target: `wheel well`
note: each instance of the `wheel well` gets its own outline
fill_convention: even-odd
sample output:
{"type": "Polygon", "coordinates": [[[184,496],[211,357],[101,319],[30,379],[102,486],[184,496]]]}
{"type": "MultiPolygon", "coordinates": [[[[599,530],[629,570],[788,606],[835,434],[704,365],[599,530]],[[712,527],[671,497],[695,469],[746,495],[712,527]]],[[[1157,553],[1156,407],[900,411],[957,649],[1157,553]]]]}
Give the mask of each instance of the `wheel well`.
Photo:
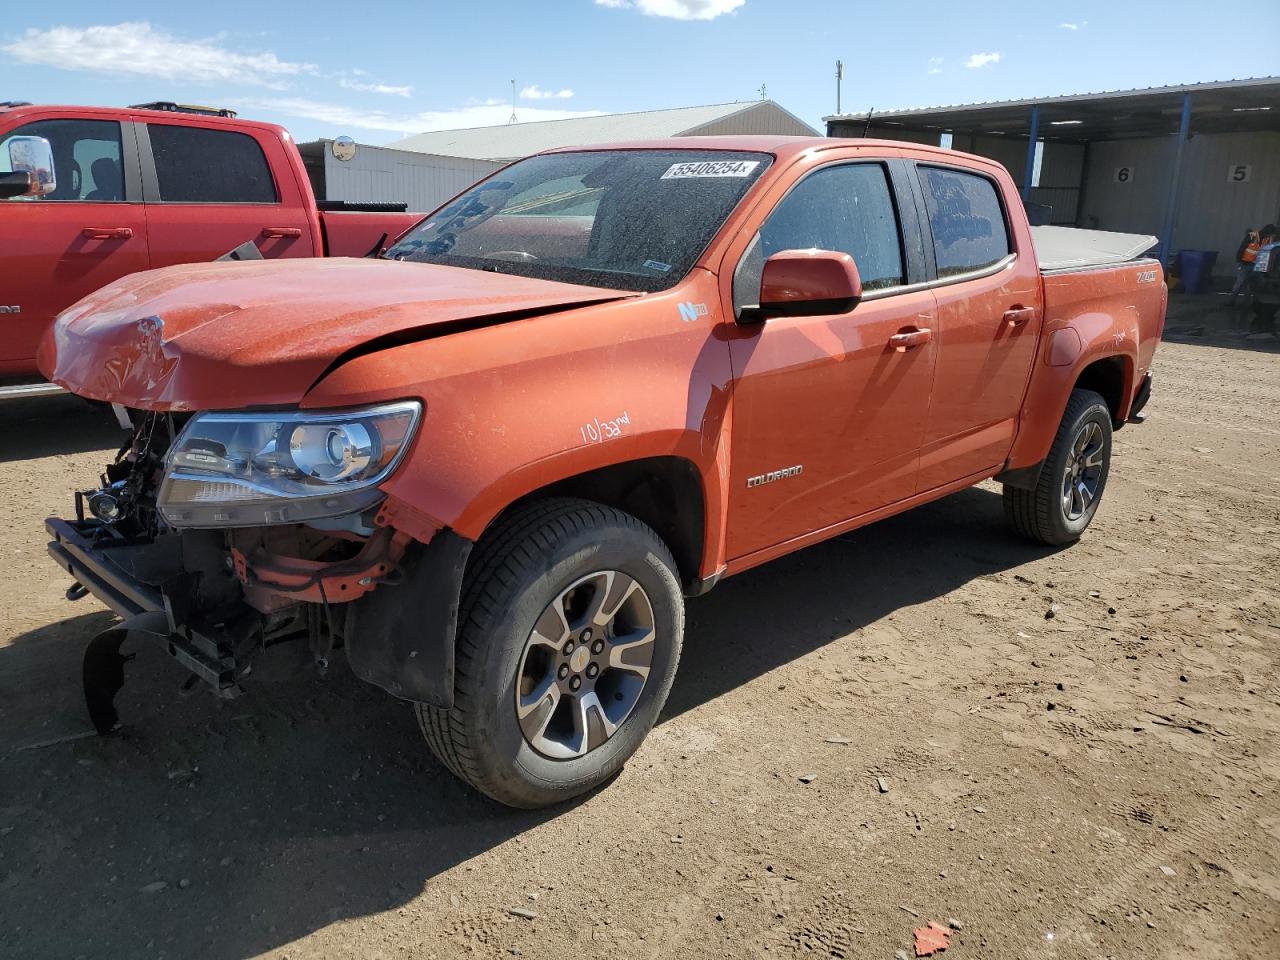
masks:
{"type": "Polygon", "coordinates": [[[612,506],[631,514],[652,528],[672,551],[683,586],[690,586],[699,579],[704,542],[705,520],[704,496],[699,474],[693,463],[681,457],[656,457],[620,463],[556,482],[522,497],[519,503],[549,496],[573,496],[612,506]]]}
{"type": "Polygon", "coordinates": [[[1124,394],[1126,375],[1126,360],[1120,356],[1112,356],[1095,361],[1083,369],[1079,375],[1074,388],[1092,390],[1101,395],[1107,404],[1114,424],[1118,425],[1121,408],[1124,402],[1124,394]]]}

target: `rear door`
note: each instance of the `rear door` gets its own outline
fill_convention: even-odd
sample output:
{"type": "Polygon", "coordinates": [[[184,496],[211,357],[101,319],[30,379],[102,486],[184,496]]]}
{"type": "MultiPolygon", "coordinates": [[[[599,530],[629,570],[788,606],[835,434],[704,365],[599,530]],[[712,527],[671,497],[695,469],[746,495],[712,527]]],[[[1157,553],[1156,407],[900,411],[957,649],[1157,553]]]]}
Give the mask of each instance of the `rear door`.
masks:
{"type": "Polygon", "coordinates": [[[115,120],[59,117],[29,122],[0,136],[0,172],[8,172],[8,140],[16,135],[46,138],[53,148],[56,190],[46,197],[0,199],[0,374],[34,374],[34,357],[43,334],[59,312],[105,284],[148,267],[147,233],[133,125],[115,120]]]}
{"type": "Polygon", "coordinates": [[[807,174],[776,204],[739,262],[734,278],[734,312],[758,299],[763,260],[782,250],[816,248],[848,252],[855,260],[863,282],[864,299],[850,313],[776,318],[730,330],[730,348],[734,373],[728,553],[733,560],[861,515],[912,495],[933,378],[935,347],[931,341],[899,349],[891,339],[898,333],[930,331],[936,324],[933,294],[920,280],[915,200],[902,183],[911,171],[898,161],[854,161],[828,164],[807,174]]]}
{"type": "Polygon", "coordinates": [[[938,346],[936,375],[921,455],[917,488],[922,492],[1000,466],[1011,448],[1034,356],[1041,319],[1041,278],[1022,212],[1005,210],[1000,181],[972,169],[920,162],[915,166],[924,210],[926,249],[934,259],[938,346]]]}
{"type": "Polygon", "coordinates": [[[149,120],[139,126],[139,140],[153,267],[182,263],[211,261],[249,240],[255,243],[265,257],[311,256],[315,248],[310,217],[297,185],[287,175],[287,164],[273,164],[268,155],[279,151],[279,142],[242,130],[213,128],[176,118],[172,121],[149,120]],[[279,178],[272,174],[275,166],[283,172],[279,178]]]}

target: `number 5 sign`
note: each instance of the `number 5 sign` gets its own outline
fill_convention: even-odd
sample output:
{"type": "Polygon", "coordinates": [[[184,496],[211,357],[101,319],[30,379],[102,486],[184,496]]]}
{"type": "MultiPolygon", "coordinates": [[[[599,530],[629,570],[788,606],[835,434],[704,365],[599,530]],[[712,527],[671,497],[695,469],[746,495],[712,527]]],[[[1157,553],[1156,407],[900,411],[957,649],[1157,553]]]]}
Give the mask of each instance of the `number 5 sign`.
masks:
{"type": "Polygon", "coordinates": [[[1114,182],[1119,183],[1127,183],[1131,182],[1133,178],[1134,170],[1132,166],[1122,166],[1116,168],[1114,174],[1114,182]]]}
{"type": "Polygon", "coordinates": [[[1251,165],[1247,164],[1236,164],[1230,166],[1228,172],[1228,182],[1233,183],[1244,183],[1249,181],[1251,177],[1251,165]]]}

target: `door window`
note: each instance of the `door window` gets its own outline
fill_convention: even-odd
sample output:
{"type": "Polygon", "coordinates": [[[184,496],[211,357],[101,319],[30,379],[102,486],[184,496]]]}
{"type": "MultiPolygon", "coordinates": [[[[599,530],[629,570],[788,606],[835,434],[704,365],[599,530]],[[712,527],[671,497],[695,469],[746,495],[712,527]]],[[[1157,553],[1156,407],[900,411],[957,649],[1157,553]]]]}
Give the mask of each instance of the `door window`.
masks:
{"type": "Polygon", "coordinates": [[[1011,252],[1005,219],[995,184],[984,176],[935,167],[919,167],[933,240],[938,277],[943,278],[986,268],[997,263],[1011,252]]]}
{"type": "Polygon", "coordinates": [[[856,263],[865,291],[887,289],[904,284],[904,264],[899,223],[886,171],[879,163],[839,164],[821,169],[802,180],[775,208],[746,253],[735,277],[735,306],[740,307],[754,304],[758,298],[763,263],[769,256],[784,250],[815,248],[849,253],[856,263]]]}
{"type": "Polygon", "coordinates": [[[278,197],[269,166],[261,147],[253,137],[240,132],[176,125],[151,123],[148,127],[161,202],[180,203],[266,204],[277,202],[278,197]]]}
{"type": "Polygon", "coordinates": [[[72,119],[49,119],[27,124],[12,131],[0,141],[0,173],[10,172],[8,142],[12,137],[25,136],[45,138],[50,144],[53,152],[56,188],[53,193],[40,197],[9,198],[18,201],[66,201],[119,202],[125,200],[122,141],[120,123],[112,121],[72,119]]]}

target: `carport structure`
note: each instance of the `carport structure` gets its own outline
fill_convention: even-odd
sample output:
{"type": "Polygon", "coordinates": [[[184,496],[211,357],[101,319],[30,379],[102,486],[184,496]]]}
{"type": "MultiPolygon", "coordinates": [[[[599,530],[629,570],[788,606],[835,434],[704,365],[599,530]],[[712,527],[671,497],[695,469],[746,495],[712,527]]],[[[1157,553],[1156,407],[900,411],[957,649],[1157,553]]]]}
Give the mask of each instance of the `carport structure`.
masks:
{"type": "Polygon", "coordinates": [[[1045,222],[1158,235],[1165,253],[1187,248],[1217,251],[1216,274],[1231,273],[1236,247],[1246,227],[1280,218],[1280,77],[1271,77],[962,105],[836,115],[824,118],[829,136],[852,137],[870,136],[946,145],[1001,161],[1021,185],[1023,198],[1045,222]]]}

